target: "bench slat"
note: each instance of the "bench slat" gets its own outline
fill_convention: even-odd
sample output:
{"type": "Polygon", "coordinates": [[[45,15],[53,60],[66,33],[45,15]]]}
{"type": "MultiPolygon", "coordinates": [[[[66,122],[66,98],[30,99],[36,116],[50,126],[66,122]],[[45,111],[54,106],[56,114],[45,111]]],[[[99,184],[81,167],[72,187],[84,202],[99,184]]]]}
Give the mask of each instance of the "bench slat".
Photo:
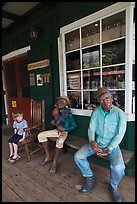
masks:
{"type": "Polygon", "coordinates": [[[65,144],[72,148],[76,149],[77,150],[81,149],[79,148],[81,147],[85,144],[88,143],[88,139],[87,141],[86,139],[71,135],[69,135],[65,142],[65,144]]]}

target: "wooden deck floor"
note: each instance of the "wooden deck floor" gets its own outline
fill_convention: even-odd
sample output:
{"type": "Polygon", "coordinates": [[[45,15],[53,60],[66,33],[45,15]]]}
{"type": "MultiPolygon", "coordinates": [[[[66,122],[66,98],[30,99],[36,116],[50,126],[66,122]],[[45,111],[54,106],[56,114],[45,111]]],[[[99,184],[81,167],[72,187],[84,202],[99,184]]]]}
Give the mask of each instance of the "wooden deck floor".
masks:
{"type": "MultiPolygon", "coordinates": [[[[83,179],[80,172],[75,163],[72,155],[68,153],[63,153],[60,158],[59,163],[59,167],[57,173],[53,174],[49,173],[50,163],[44,166],[39,165],[44,158],[44,152],[38,157],[30,162],[27,162],[22,150],[20,153],[21,159],[14,164],[9,164],[7,160],[9,152],[8,147],[8,139],[12,130],[5,131],[4,127],[2,138],[2,202],[112,202],[112,199],[108,189],[109,179],[109,169],[104,168],[93,164],[91,165],[97,179],[97,185],[91,193],[85,195],[80,193],[78,189],[79,185],[83,184],[83,179]]],[[[125,175],[119,186],[119,190],[124,198],[124,202],[135,202],[135,178],[126,176],[125,175]]]]}

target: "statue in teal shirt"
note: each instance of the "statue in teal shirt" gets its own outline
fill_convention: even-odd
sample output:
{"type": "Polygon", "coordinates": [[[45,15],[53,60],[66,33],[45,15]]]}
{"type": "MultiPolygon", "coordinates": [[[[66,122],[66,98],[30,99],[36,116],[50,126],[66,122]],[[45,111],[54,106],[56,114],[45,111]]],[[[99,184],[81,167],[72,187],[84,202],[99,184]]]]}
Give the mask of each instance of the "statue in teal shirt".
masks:
{"type": "Polygon", "coordinates": [[[76,123],[73,114],[72,115],[71,110],[69,107],[70,103],[69,99],[65,96],[61,96],[57,98],[57,102],[52,112],[53,118],[51,121],[51,123],[55,129],[51,130],[44,131],[38,134],[38,140],[41,144],[42,143],[45,153],[45,158],[42,164],[45,165],[50,162],[52,161],[52,164],[50,169],[50,173],[56,173],[57,169],[57,162],[62,149],[65,141],[67,139],[68,133],[76,128],[76,123]],[[53,159],[49,151],[48,142],[48,138],[50,138],[52,137],[56,138],[56,149],[55,154],[53,159]]]}

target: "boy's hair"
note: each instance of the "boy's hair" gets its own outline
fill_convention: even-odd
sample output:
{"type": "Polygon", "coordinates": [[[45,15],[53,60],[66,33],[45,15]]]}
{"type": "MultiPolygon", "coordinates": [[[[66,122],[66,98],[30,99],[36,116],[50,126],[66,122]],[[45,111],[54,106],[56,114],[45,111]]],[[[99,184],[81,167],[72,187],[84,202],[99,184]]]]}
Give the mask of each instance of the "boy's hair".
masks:
{"type": "Polygon", "coordinates": [[[17,120],[15,119],[20,115],[24,116],[23,115],[23,113],[24,112],[17,110],[13,112],[12,115],[13,120],[17,120]]]}

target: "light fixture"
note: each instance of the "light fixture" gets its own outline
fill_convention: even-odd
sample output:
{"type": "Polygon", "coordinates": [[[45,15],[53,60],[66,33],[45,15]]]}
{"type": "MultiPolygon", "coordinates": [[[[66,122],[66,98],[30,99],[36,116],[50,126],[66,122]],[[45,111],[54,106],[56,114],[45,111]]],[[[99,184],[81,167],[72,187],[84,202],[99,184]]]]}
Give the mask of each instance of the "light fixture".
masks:
{"type": "Polygon", "coordinates": [[[37,39],[39,35],[39,31],[38,26],[33,26],[30,28],[29,35],[30,33],[30,38],[33,39],[37,39]]]}

